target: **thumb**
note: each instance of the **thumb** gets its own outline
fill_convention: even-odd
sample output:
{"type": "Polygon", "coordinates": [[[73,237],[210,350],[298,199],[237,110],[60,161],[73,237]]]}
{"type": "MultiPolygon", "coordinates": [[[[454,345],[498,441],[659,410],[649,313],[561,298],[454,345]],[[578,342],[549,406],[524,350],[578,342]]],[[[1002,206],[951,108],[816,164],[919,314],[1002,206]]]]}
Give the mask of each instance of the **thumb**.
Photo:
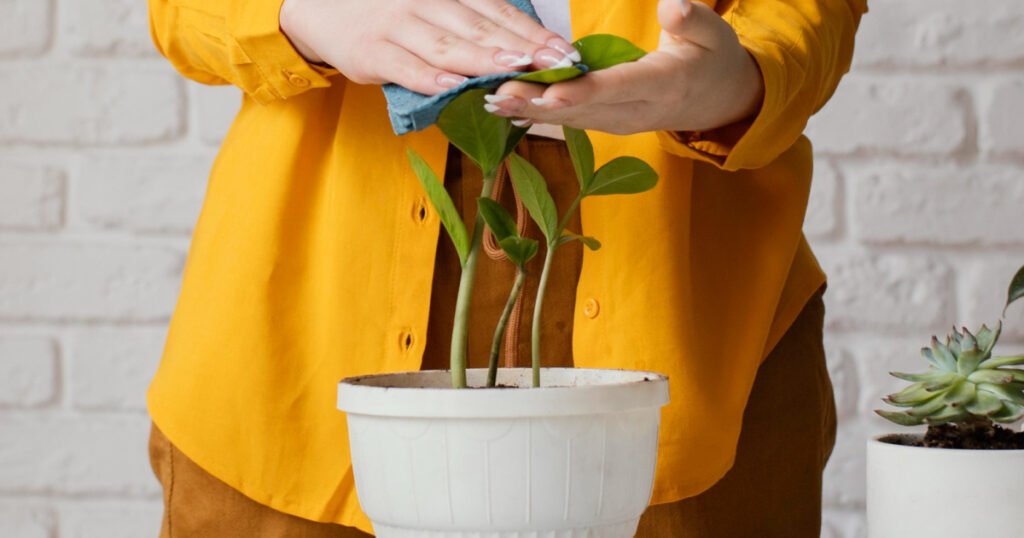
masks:
{"type": "Polygon", "coordinates": [[[727,23],[713,10],[705,4],[691,0],[660,0],[658,7],[658,16],[661,27],[668,34],[678,40],[691,42],[706,48],[715,49],[722,43],[723,39],[731,33],[727,23]]]}

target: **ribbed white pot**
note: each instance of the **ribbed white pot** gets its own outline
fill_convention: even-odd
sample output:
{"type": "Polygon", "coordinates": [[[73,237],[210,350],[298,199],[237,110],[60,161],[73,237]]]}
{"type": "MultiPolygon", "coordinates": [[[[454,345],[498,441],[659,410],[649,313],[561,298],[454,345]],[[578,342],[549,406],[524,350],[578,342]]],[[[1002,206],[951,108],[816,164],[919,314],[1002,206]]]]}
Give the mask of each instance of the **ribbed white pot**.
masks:
{"type": "MultiPolygon", "coordinates": [[[[501,369],[497,384],[513,388],[452,390],[448,371],[432,371],[370,376],[342,380],[339,386],[338,407],[348,415],[351,452],[360,506],[373,522],[376,536],[384,538],[632,538],[651,497],[657,455],[660,408],[669,401],[666,377],[648,372],[583,369],[543,369],[541,389],[530,388],[532,373],[530,369],[501,369]]],[[[487,370],[469,370],[470,387],[484,386],[487,370]]]]}
{"type": "Polygon", "coordinates": [[[1024,517],[1020,514],[1024,502],[1024,450],[963,450],[915,447],[882,441],[889,438],[909,442],[921,435],[888,435],[870,439],[867,448],[867,510],[869,538],[905,538],[1024,537],[1024,517]]]}

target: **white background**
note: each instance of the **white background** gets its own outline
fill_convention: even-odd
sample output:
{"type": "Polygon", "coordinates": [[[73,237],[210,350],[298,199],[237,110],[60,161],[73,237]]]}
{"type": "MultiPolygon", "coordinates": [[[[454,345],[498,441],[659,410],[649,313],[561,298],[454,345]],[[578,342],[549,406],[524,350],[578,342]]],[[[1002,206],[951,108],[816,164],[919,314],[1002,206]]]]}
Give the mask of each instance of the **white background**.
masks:
{"type": "MultiPolygon", "coordinates": [[[[161,509],[159,490],[147,463],[144,391],[159,359],[166,325],[175,300],[189,235],[201,201],[206,175],[220,139],[239,103],[237,90],[186,84],[154,51],[147,32],[145,2],[138,0],[0,0],[0,536],[7,538],[155,538],[161,509]]],[[[828,294],[828,346],[841,417],[840,438],[827,475],[825,537],[863,537],[863,442],[870,433],[890,428],[870,414],[880,396],[894,387],[885,372],[920,366],[916,349],[955,321],[972,324],[996,320],[1007,280],[1024,259],[1024,3],[1019,0],[874,0],[860,32],[856,65],[831,103],[808,129],[818,152],[815,191],[805,228],[832,280],[828,294]]],[[[1024,315],[1012,315],[1008,347],[1024,345],[1024,315]]]]}

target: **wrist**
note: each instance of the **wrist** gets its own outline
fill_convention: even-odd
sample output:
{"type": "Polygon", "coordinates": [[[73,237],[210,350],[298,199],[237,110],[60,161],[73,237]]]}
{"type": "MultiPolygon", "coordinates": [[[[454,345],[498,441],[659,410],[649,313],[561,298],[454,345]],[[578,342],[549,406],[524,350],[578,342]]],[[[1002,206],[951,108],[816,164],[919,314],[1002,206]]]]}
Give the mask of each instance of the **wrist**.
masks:
{"type": "Polygon", "coordinates": [[[279,26],[282,32],[300,55],[311,63],[322,64],[323,60],[305,41],[302,37],[305,33],[306,24],[303,16],[307,8],[301,0],[284,0],[279,13],[279,26]]]}

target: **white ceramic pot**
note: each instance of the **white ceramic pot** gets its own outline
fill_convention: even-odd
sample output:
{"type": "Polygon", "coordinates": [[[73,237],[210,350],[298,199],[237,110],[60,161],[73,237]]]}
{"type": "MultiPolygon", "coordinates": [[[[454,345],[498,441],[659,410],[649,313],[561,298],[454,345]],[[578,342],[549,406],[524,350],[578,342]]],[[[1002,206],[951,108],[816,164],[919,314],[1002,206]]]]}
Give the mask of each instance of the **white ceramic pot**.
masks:
{"type": "Polygon", "coordinates": [[[905,538],[1024,537],[1024,519],[1021,515],[1021,507],[1024,502],[1024,450],[965,450],[916,447],[882,441],[886,439],[909,442],[922,436],[901,434],[876,437],[867,443],[867,510],[869,538],[905,538]]]}
{"type": "MultiPolygon", "coordinates": [[[[379,538],[632,538],[651,496],[657,454],[660,408],[668,402],[668,378],[649,372],[583,369],[543,369],[543,388],[529,389],[533,373],[528,369],[500,369],[497,384],[519,388],[451,389],[448,371],[415,372],[345,379],[339,384],[338,407],[348,415],[351,452],[359,501],[379,538]]],[[[470,387],[484,386],[487,370],[469,370],[470,387]]]]}

